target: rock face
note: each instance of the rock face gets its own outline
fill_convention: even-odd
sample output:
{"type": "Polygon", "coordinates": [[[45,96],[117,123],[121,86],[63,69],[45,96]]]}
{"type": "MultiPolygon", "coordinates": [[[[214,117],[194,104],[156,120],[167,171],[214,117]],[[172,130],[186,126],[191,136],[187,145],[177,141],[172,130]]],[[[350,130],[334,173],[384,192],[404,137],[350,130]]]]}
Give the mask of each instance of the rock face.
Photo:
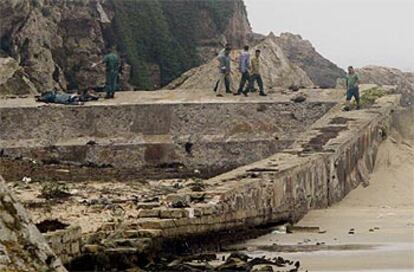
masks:
{"type": "Polygon", "coordinates": [[[357,70],[357,74],[358,73],[361,79],[362,83],[368,83],[382,85],[393,85],[397,86],[397,92],[402,94],[402,98],[401,102],[403,106],[412,106],[414,101],[414,78],[412,73],[405,73],[397,69],[393,68],[377,66],[367,66],[357,70]]]}
{"type": "MultiPolygon", "coordinates": [[[[291,63],[278,44],[278,39],[271,33],[267,38],[251,50],[252,56],[257,48],[262,51],[261,56],[261,72],[265,87],[267,90],[278,87],[286,88],[293,85],[310,87],[314,85],[312,81],[302,69],[296,65],[291,63]]],[[[212,90],[219,75],[217,58],[208,63],[199,67],[193,69],[184,74],[179,78],[167,86],[166,89],[179,89],[212,90]]],[[[232,51],[232,74],[233,88],[238,88],[238,84],[240,80],[240,74],[238,70],[238,65],[237,61],[240,51],[232,51]]]]}
{"type": "Polygon", "coordinates": [[[104,83],[104,68],[90,69],[91,64],[100,60],[109,47],[116,45],[127,63],[132,64],[132,79],[129,73],[130,67],[126,64],[122,80],[124,88],[128,88],[127,82],[131,81],[138,87],[151,89],[156,88],[187,70],[200,64],[226,42],[232,42],[236,47],[246,42],[251,31],[244,5],[242,0],[216,1],[212,0],[196,1],[173,1],[165,0],[143,1],[121,0],[123,1],[107,0],[62,1],[44,0],[27,1],[23,0],[2,0],[0,4],[0,53],[14,58],[22,67],[25,74],[39,91],[55,88],[64,90],[83,89],[104,83]],[[191,60],[184,60],[181,56],[189,52],[195,52],[191,60]],[[190,25],[186,15],[191,15],[194,21],[190,25]],[[138,45],[130,37],[138,37],[138,45]],[[136,16],[136,10],[144,12],[136,16]],[[189,35],[188,29],[192,30],[193,35],[189,35]],[[130,24],[134,28],[127,28],[130,24]]]}
{"type": "Polygon", "coordinates": [[[34,86],[27,77],[23,70],[16,61],[15,59],[9,57],[7,58],[0,58],[0,96],[13,95],[19,95],[36,94],[36,90],[34,86]]]}
{"type": "Polygon", "coordinates": [[[62,272],[66,271],[61,262],[51,250],[41,234],[33,223],[25,210],[9,192],[4,181],[0,175],[0,271],[21,272],[27,272],[50,271],[62,272]]]}
{"type": "Polygon", "coordinates": [[[277,42],[289,60],[304,70],[312,81],[317,85],[323,88],[335,88],[337,79],[345,76],[345,72],[335,64],[325,58],[319,53],[316,50],[309,41],[303,40],[301,36],[288,33],[284,33],[277,37],[277,42]]]}

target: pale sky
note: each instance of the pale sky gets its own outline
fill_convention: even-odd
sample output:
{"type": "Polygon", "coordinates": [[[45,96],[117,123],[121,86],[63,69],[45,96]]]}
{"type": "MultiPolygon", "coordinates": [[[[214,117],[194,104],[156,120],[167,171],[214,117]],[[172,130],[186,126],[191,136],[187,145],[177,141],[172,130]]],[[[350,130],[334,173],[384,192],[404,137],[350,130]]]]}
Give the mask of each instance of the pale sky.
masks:
{"type": "Polygon", "coordinates": [[[250,22],[255,32],[266,34],[272,31],[277,35],[283,32],[290,32],[301,35],[305,39],[310,40],[319,52],[327,58],[342,67],[353,65],[359,67],[371,64],[390,66],[409,71],[414,71],[414,0],[245,0],[248,11],[250,22]]]}

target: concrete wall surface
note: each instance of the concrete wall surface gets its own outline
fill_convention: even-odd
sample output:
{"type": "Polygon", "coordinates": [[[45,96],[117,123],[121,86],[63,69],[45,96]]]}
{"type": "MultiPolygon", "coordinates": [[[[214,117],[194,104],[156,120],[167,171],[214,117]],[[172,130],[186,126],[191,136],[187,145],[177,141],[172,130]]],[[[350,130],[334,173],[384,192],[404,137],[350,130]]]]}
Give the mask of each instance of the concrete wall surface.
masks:
{"type": "Polygon", "coordinates": [[[14,158],[28,158],[39,162],[46,161],[56,161],[86,165],[111,166],[118,168],[139,168],[149,166],[158,166],[172,163],[194,169],[230,169],[262,159],[288,147],[294,140],[294,136],[305,130],[333,106],[333,102],[307,102],[303,103],[283,102],[253,102],[247,103],[195,103],[104,105],[78,106],[18,107],[0,107],[0,149],[2,156],[14,158]]]}
{"type": "MultiPolygon", "coordinates": [[[[200,201],[199,193],[184,191],[164,196],[161,207],[140,210],[139,218],[121,227],[125,231],[121,240],[114,240],[99,249],[111,253],[126,249],[120,245],[129,244],[140,250],[149,250],[163,241],[198,235],[202,235],[235,228],[243,228],[285,221],[296,222],[306,214],[310,209],[327,207],[341,200],[352,190],[367,180],[367,176],[373,169],[378,147],[385,138],[392,123],[392,114],[398,106],[400,96],[389,96],[378,99],[372,107],[361,111],[343,112],[338,105],[306,131],[291,147],[268,158],[207,180],[207,184],[211,185],[207,191],[203,192],[203,201],[200,201]],[[185,208],[174,208],[176,203],[187,203],[185,208]]],[[[96,234],[101,238],[119,227],[111,223],[96,234]]]]}

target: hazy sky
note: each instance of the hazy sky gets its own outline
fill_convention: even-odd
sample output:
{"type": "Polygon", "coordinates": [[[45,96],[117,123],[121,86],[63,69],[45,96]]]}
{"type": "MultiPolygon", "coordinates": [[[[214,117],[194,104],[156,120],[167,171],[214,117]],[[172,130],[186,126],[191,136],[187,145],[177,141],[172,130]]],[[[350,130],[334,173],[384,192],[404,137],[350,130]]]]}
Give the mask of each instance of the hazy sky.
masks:
{"type": "Polygon", "coordinates": [[[349,65],[362,66],[372,64],[391,66],[406,70],[414,71],[414,0],[245,0],[248,10],[249,18],[255,32],[266,34],[272,31],[276,34],[283,32],[290,32],[299,34],[304,38],[310,40],[320,53],[343,68],[349,65]]]}

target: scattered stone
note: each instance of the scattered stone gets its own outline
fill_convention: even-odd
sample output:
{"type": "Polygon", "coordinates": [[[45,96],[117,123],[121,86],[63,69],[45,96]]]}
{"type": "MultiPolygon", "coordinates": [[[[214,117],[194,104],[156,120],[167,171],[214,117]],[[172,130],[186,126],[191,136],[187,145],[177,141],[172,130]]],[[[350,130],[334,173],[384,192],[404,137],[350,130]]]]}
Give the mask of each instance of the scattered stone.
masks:
{"type": "Polygon", "coordinates": [[[172,208],[185,208],[190,207],[189,204],[191,202],[191,198],[190,195],[186,194],[170,194],[166,196],[164,201],[165,201],[168,206],[172,208]]]}
{"type": "Polygon", "coordinates": [[[136,205],[137,209],[150,209],[160,207],[160,203],[158,202],[138,202],[136,205]]]}
{"type": "Polygon", "coordinates": [[[103,247],[95,244],[87,244],[83,246],[82,251],[84,253],[88,253],[95,254],[101,251],[102,249],[103,251],[103,247]]]}
{"type": "Polygon", "coordinates": [[[297,96],[291,99],[293,102],[297,103],[301,103],[305,101],[306,101],[306,97],[301,95],[297,96]]]}
{"type": "Polygon", "coordinates": [[[295,85],[291,85],[288,89],[294,92],[296,92],[300,90],[299,86],[295,85]]]}
{"type": "Polygon", "coordinates": [[[286,230],[286,232],[291,234],[292,233],[319,233],[321,232],[319,227],[315,227],[301,226],[295,226],[288,224],[286,230]]]}
{"type": "Polygon", "coordinates": [[[143,209],[139,210],[137,218],[145,218],[160,217],[160,210],[155,208],[153,209],[143,209]]]}

